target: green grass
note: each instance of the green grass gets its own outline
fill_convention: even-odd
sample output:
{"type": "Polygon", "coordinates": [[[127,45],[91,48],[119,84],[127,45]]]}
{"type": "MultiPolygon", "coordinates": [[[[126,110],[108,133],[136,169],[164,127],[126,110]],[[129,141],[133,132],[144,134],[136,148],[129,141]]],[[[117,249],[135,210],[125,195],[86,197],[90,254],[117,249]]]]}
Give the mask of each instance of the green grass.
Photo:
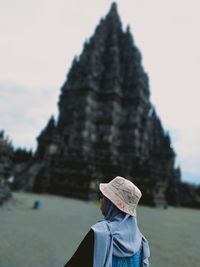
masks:
{"type": "MultiPolygon", "coordinates": [[[[75,250],[79,243],[92,225],[102,217],[96,203],[87,202],[60,197],[44,195],[38,195],[22,193],[16,193],[10,202],[0,209],[0,267],[56,267],[63,266],[75,250]],[[43,206],[40,210],[32,210],[33,201],[40,198],[43,206]]],[[[200,223],[200,212],[197,210],[177,208],[159,209],[144,207],[140,206],[138,210],[138,223],[141,230],[150,243],[151,256],[150,261],[152,267],[187,267],[200,267],[200,233],[199,229],[200,223]]]]}
{"type": "Polygon", "coordinates": [[[199,229],[200,221],[200,214],[198,210],[187,209],[179,208],[171,208],[171,207],[167,210],[142,207],[139,210],[139,223],[140,227],[145,235],[149,241],[151,250],[151,260],[152,266],[157,267],[163,267],[178,266],[182,267],[191,266],[195,267],[199,266],[200,258],[200,233],[199,229]]]}

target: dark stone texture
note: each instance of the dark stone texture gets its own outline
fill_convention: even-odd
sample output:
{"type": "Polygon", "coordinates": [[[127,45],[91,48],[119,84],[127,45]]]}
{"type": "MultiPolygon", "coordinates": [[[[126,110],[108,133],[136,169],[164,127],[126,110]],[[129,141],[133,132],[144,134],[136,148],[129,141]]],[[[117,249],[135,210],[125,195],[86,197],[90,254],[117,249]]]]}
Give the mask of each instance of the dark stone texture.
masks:
{"type": "MultiPolygon", "coordinates": [[[[95,197],[98,183],[102,181],[108,181],[117,175],[121,175],[135,182],[141,189],[143,193],[143,203],[154,205],[164,205],[166,201],[165,194],[170,182],[173,181],[175,188],[180,179],[180,173],[175,167],[175,154],[168,134],[164,130],[156,112],[150,101],[150,95],[148,77],[141,64],[142,57],[140,51],[136,47],[129,28],[124,33],[117,9],[117,5],[113,4],[107,16],[101,20],[90,40],[85,43],[84,48],[80,56],[74,59],[66,81],[62,87],[59,99],[59,115],[56,121],[52,117],[38,138],[38,145],[35,157],[35,164],[39,164],[38,171],[35,175],[35,182],[33,190],[37,192],[47,192],[84,198],[95,197]]],[[[177,204],[178,200],[174,200],[172,204],[177,204]]]]}
{"type": "Polygon", "coordinates": [[[9,185],[10,182],[9,177],[10,179],[13,173],[13,161],[12,163],[13,148],[10,141],[9,140],[4,134],[4,131],[0,131],[0,205],[2,205],[4,201],[11,197],[11,191],[9,185]]]}

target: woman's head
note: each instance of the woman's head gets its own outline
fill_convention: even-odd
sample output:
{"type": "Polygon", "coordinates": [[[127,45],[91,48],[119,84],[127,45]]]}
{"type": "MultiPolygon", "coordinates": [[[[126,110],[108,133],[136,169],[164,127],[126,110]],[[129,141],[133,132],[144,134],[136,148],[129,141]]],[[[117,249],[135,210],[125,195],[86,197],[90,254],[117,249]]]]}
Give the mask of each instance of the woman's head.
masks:
{"type": "MultiPolygon", "coordinates": [[[[130,181],[122,177],[118,176],[112,180],[108,183],[101,183],[99,187],[102,194],[108,199],[120,210],[124,212],[133,216],[136,216],[136,208],[140,198],[141,198],[141,191],[130,181]]],[[[102,199],[101,209],[105,208],[102,207],[106,205],[102,203],[106,201],[102,199]]],[[[101,213],[105,213],[104,209],[101,213]]]]}
{"type": "Polygon", "coordinates": [[[116,216],[120,214],[124,216],[125,214],[125,213],[118,209],[109,199],[104,196],[99,199],[100,201],[100,209],[102,213],[105,218],[106,219],[112,221],[116,216]]]}

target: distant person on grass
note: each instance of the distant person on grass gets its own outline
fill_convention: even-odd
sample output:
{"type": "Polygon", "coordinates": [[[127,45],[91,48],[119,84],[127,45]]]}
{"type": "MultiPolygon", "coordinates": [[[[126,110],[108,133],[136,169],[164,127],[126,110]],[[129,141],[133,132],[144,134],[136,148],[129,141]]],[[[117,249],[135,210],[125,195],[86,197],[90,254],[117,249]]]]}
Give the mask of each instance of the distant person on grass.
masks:
{"type": "Polygon", "coordinates": [[[99,187],[101,193],[100,200],[100,208],[105,218],[94,225],[92,227],[79,246],[77,250],[70,260],[66,263],[64,267],[146,267],[150,265],[148,259],[150,255],[148,243],[140,231],[137,225],[136,212],[136,208],[140,198],[141,198],[141,191],[131,182],[124,178],[118,176],[108,183],[101,183],[99,187]]]}

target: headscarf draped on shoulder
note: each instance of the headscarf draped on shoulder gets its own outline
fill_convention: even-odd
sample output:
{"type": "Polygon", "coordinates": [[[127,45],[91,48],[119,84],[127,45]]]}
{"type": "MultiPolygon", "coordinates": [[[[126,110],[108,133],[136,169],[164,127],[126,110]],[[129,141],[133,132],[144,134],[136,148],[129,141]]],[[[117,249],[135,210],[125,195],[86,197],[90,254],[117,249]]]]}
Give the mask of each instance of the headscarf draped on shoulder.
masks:
{"type": "Polygon", "coordinates": [[[130,257],[137,253],[142,245],[142,267],[149,266],[148,262],[149,252],[149,248],[147,240],[144,238],[137,225],[137,221],[136,217],[125,213],[119,210],[109,199],[105,198],[104,204],[105,214],[105,218],[92,226],[94,233],[95,240],[94,245],[94,250],[93,267],[112,267],[112,257],[115,256],[121,258],[130,257]]]}

